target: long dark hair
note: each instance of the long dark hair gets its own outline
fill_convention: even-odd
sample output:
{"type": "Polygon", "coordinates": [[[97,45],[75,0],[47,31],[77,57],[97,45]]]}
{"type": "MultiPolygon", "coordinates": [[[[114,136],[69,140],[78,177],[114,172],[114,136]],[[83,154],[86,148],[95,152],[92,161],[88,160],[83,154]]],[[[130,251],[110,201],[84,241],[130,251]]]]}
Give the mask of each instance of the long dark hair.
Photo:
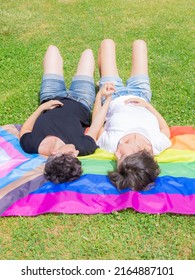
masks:
{"type": "Polygon", "coordinates": [[[160,172],[160,169],[158,165],[153,156],[148,153],[147,151],[143,150],[128,156],[121,162],[116,171],[109,172],[108,175],[111,182],[113,184],[116,186],[118,190],[121,190],[129,187],[133,190],[137,191],[141,191],[147,189],[148,186],[155,181],[160,172]]]}
{"type": "Polygon", "coordinates": [[[81,163],[77,158],[70,155],[66,155],[62,154],[61,156],[57,156],[51,159],[49,157],[45,165],[44,174],[45,178],[50,181],[57,184],[58,183],[69,182],[77,179],[81,176],[82,172],[81,163]]]}

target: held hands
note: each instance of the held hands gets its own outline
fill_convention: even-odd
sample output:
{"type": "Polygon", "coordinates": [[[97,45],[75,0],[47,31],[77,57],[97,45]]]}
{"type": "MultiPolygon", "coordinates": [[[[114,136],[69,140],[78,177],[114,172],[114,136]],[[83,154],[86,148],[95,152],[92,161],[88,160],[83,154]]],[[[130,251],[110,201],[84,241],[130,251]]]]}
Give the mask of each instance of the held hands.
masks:
{"type": "Polygon", "coordinates": [[[96,142],[97,140],[103,131],[105,129],[103,128],[106,117],[106,115],[108,111],[109,105],[111,101],[112,97],[112,95],[115,91],[115,88],[113,83],[109,82],[107,83],[106,83],[101,87],[96,96],[95,102],[93,110],[92,119],[92,123],[87,133],[87,135],[91,136],[96,142]],[[105,102],[103,104],[101,98],[103,97],[105,98],[105,102]]]}
{"type": "Polygon", "coordinates": [[[63,105],[63,103],[57,100],[51,100],[49,101],[48,101],[40,105],[39,108],[42,110],[40,111],[51,110],[57,107],[62,107],[63,105]]]}
{"type": "Polygon", "coordinates": [[[109,82],[107,83],[105,83],[101,88],[98,93],[98,95],[102,96],[100,97],[105,97],[107,99],[111,99],[112,95],[115,91],[115,88],[113,83],[109,82]]]}

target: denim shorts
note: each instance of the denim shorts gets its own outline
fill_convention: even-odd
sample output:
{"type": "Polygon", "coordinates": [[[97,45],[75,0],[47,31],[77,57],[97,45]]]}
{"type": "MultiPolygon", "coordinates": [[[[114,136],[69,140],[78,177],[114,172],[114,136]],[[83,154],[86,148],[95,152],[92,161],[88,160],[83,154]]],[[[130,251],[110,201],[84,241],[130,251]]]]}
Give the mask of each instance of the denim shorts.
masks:
{"type": "Polygon", "coordinates": [[[40,92],[40,103],[53,99],[57,98],[56,97],[73,99],[74,100],[81,103],[82,104],[90,111],[92,110],[95,99],[95,87],[94,80],[92,77],[84,75],[78,75],[73,77],[69,90],[66,87],[65,82],[63,76],[55,74],[47,74],[43,75],[41,87],[40,92]]]}
{"type": "Polygon", "coordinates": [[[118,97],[122,96],[131,95],[144,98],[147,102],[151,102],[152,93],[151,93],[149,77],[146,75],[140,74],[142,75],[133,76],[128,79],[125,87],[124,85],[121,78],[120,77],[116,77],[106,76],[101,78],[99,82],[99,86],[101,87],[107,82],[113,82],[115,86],[116,92],[114,92],[112,96],[112,100],[113,100],[118,97]]]}

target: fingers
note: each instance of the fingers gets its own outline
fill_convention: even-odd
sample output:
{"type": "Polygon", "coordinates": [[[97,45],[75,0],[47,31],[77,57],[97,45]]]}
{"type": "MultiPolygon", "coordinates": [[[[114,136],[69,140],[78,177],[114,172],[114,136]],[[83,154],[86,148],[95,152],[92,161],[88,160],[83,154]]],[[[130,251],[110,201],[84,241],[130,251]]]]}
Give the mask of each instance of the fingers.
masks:
{"type": "Polygon", "coordinates": [[[63,103],[58,100],[51,100],[49,101],[51,105],[52,106],[63,106],[63,103]]]}
{"type": "Polygon", "coordinates": [[[115,88],[114,83],[110,82],[108,82],[104,84],[103,87],[104,89],[109,90],[115,90],[115,88]]]}
{"type": "Polygon", "coordinates": [[[115,92],[115,88],[113,83],[109,82],[107,83],[105,83],[102,88],[102,96],[107,96],[111,95],[115,92]]]}
{"type": "Polygon", "coordinates": [[[43,110],[47,110],[54,109],[54,108],[63,106],[63,103],[58,100],[50,100],[50,101],[43,103],[41,106],[43,110]]]}
{"type": "Polygon", "coordinates": [[[114,83],[110,82],[111,83],[106,83],[107,89],[107,91],[115,91],[115,88],[114,83]]]}
{"type": "Polygon", "coordinates": [[[63,106],[63,103],[58,100],[50,100],[44,103],[42,104],[46,106],[49,105],[47,106],[59,105],[63,106]]]}
{"type": "Polygon", "coordinates": [[[124,103],[127,104],[131,103],[137,105],[145,104],[144,103],[144,101],[139,98],[130,98],[126,100],[125,99],[124,103]]]}
{"type": "Polygon", "coordinates": [[[51,100],[49,106],[48,110],[49,109],[51,110],[58,107],[62,107],[63,105],[63,103],[57,100],[51,100]]]}

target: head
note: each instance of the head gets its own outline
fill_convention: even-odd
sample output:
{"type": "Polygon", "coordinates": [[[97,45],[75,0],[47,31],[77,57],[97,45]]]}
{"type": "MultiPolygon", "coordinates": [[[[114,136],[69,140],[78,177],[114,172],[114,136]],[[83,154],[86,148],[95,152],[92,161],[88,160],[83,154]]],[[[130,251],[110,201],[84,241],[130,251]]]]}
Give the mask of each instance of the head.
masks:
{"type": "Polygon", "coordinates": [[[117,167],[117,170],[109,173],[108,175],[111,182],[120,190],[130,187],[132,190],[139,191],[145,190],[154,182],[158,175],[159,175],[160,171],[159,167],[157,163],[149,152],[145,150],[141,150],[124,158],[117,167]]]}
{"type": "Polygon", "coordinates": [[[64,144],[63,142],[63,145],[60,145],[55,149],[51,152],[51,156],[58,156],[63,154],[68,155],[70,155],[74,157],[77,157],[79,153],[79,151],[74,148],[76,147],[72,144],[64,144]]]}
{"type": "Polygon", "coordinates": [[[117,147],[117,151],[116,149],[115,155],[117,159],[117,163],[119,166],[121,162],[128,156],[136,153],[142,150],[144,150],[153,155],[153,151],[152,146],[149,140],[144,136],[140,134],[136,133],[132,133],[128,135],[121,139],[117,147]]]}
{"type": "Polygon", "coordinates": [[[69,144],[71,145],[64,145],[56,150],[52,154],[48,159],[45,165],[44,174],[45,178],[50,181],[57,184],[58,183],[69,182],[77,179],[81,176],[82,172],[81,163],[78,159],[77,156],[79,152],[75,149],[74,145],[69,144]]]}

